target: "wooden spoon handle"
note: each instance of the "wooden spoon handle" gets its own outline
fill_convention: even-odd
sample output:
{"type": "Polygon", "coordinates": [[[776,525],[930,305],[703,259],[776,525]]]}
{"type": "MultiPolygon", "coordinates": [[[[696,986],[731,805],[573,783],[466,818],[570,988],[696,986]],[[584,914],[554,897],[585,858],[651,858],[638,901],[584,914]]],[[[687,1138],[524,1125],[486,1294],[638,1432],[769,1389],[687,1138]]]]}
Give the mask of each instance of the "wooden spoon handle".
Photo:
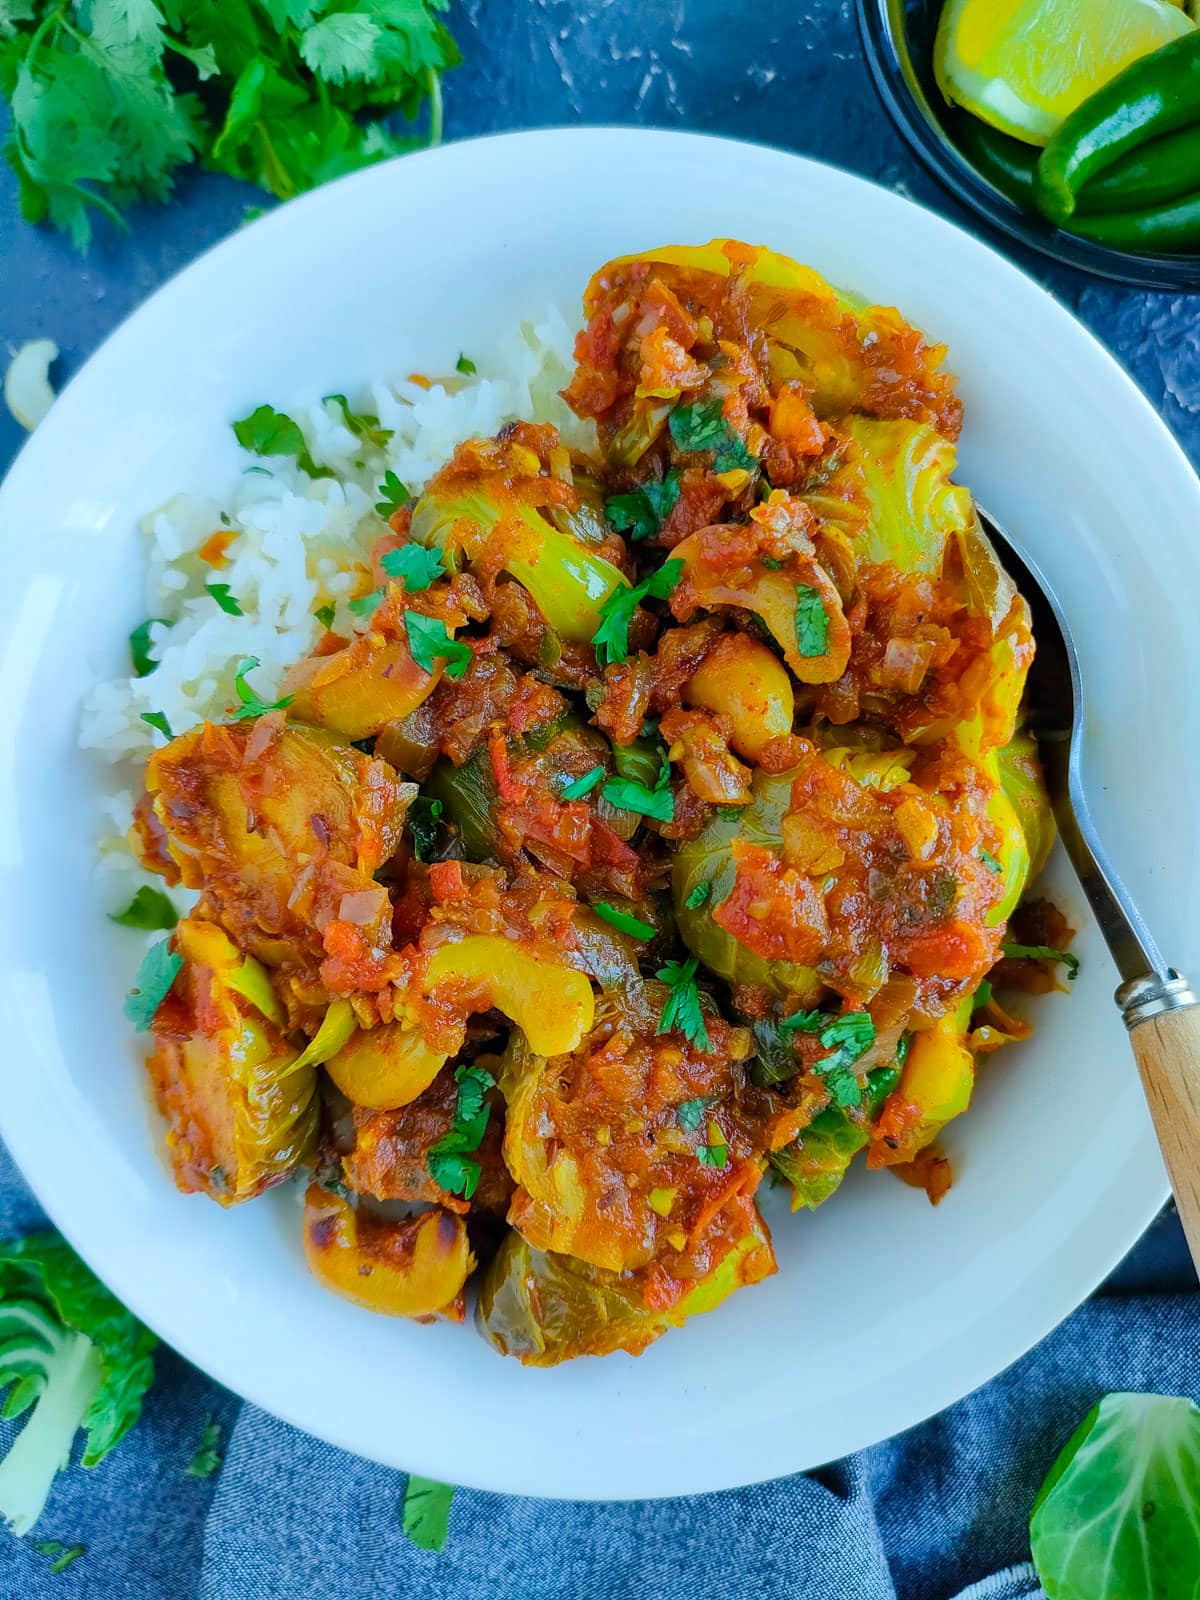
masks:
{"type": "Polygon", "coordinates": [[[1171,1009],[1130,1024],[1130,1039],[1194,1263],[1200,1274],[1200,1006],[1194,1004],[1177,1009],[1171,1009]]]}

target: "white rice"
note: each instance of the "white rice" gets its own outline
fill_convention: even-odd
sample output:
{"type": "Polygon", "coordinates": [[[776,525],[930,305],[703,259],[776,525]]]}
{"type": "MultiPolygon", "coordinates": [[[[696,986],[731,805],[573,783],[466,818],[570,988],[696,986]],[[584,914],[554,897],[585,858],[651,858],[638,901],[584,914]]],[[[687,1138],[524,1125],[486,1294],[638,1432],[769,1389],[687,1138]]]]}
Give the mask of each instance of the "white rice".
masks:
{"type": "Polygon", "coordinates": [[[365,392],[348,396],[352,409],[375,414],[393,436],[383,451],[367,446],[346,427],[337,406],[318,402],[305,411],[291,410],[317,463],[333,468],[334,478],[310,478],[291,458],[246,456],[245,469],[217,498],[179,493],[143,520],[148,560],[146,616],[165,620],[150,629],[150,654],[159,664],[146,677],[124,677],[97,685],[84,700],[79,744],[111,767],[101,798],[100,861],[124,880],[113,888],[126,893],[132,864],[124,845],[144,761],[162,737],[141,716],[159,711],[176,735],[209,718],[220,720],[236,701],[233,677],[246,656],[260,659],[249,681],[264,701],[276,698],[284,670],[311,650],[323,631],[313,612],[326,604],[335,606],[334,628],[346,634],[354,628],[344,601],[362,586],[371,547],[385,529],[374,509],[385,472],[392,470],[411,491],[419,492],[464,438],[491,435],[507,422],[519,418],[556,424],[569,444],[588,448],[593,430],[574,417],[558,394],[571,377],[573,332],[560,310],[552,307],[538,323],[524,323],[490,370],[426,388],[411,381],[372,383],[365,392]],[[233,534],[222,569],[200,559],[198,548],[224,527],[233,534]],[[244,614],[228,615],[205,589],[207,583],[224,583],[244,614]]]}

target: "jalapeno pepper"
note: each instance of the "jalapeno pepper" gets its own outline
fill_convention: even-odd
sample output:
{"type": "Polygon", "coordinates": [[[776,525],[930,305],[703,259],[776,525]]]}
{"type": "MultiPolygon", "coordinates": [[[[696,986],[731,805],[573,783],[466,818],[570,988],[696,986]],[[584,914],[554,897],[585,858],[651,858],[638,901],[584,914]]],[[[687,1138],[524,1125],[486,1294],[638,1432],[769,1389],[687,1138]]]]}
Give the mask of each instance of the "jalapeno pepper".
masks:
{"type": "MultiPolygon", "coordinates": [[[[1084,186],[1077,199],[1077,216],[1096,216],[1109,213],[1141,213],[1200,189],[1200,121],[1193,125],[1168,134],[1128,153],[1084,186]]],[[[955,127],[955,142],[977,173],[1019,205],[1033,206],[1034,175],[1040,152],[972,117],[962,117],[955,127]]]]}
{"type": "Polygon", "coordinates": [[[1143,209],[1086,216],[1074,215],[1067,226],[1071,232],[1118,250],[1164,254],[1187,253],[1200,248],[1200,188],[1189,195],[1143,209]]]}
{"type": "Polygon", "coordinates": [[[1039,209],[1052,221],[1063,224],[1075,213],[1083,187],[1131,151],[1169,133],[1200,122],[1200,32],[1188,33],[1131,64],[1071,113],[1052,136],[1039,159],[1034,180],[1034,199],[1039,209]]]}

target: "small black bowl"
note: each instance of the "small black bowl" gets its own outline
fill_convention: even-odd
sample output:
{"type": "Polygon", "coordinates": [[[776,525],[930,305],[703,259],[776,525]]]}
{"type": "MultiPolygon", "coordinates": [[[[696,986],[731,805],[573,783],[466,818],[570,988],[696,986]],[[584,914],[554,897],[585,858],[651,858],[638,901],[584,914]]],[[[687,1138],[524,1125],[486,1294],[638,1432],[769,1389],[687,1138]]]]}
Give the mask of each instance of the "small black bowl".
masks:
{"type": "Polygon", "coordinates": [[[954,110],[946,105],[933,76],[933,47],[942,0],[858,0],[858,16],[865,53],[879,92],[897,126],[921,158],[954,195],[1002,231],[1051,258],[1111,280],[1143,287],[1179,291],[1200,291],[1200,257],[1132,254],[1114,250],[1061,230],[1017,204],[974,169],[952,140],[954,110]]]}

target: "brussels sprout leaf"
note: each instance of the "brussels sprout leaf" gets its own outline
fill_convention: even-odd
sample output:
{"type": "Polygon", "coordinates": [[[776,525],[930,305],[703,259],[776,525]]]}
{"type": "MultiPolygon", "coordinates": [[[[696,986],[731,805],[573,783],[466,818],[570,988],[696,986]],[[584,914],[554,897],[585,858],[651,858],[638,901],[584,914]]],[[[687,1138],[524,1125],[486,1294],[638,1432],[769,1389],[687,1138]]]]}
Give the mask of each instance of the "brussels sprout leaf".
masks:
{"type": "Polygon", "coordinates": [[[1192,1600],[1200,1564],[1200,1409],[1188,1399],[1120,1392],[1102,1398],[1068,1441],[1040,1489],[1029,1521],[1033,1561],[1047,1594],[1058,1600],[1123,1600],[1127,1597],[1159,1597],[1163,1600],[1192,1600]]]}

